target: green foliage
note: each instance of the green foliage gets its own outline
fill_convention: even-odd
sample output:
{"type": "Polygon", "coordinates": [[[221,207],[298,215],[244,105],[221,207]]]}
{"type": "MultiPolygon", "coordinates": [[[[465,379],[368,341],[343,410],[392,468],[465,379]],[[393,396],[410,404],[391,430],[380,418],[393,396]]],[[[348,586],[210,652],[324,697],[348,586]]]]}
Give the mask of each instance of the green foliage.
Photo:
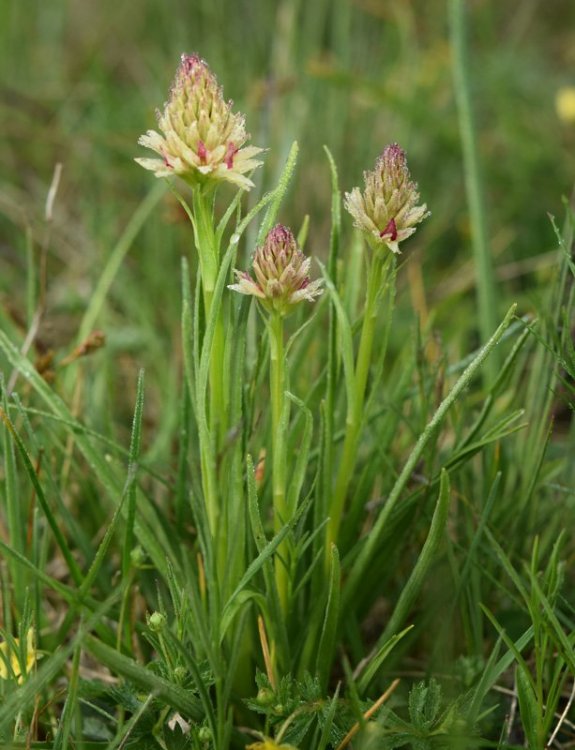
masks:
{"type": "Polygon", "coordinates": [[[6,125],[0,164],[0,660],[0,744],[5,748],[223,750],[436,748],[568,746],[572,728],[565,713],[575,675],[573,543],[575,512],[574,208],[565,200],[565,226],[544,215],[572,188],[573,126],[554,115],[550,100],[565,80],[573,5],[562,0],[543,12],[533,3],[512,12],[503,4],[469,6],[437,3],[341,3],[255,2],[75,3],[5,3],[0,10],[0,109],[6,125]],[[157,181],[133,165],[137,135],[153,124],[152,108],[161,104],[181,50],[202,53],[245,115],[254,144],[268,148],[250,194],[224,187],[211,194],[157,181]],[[396,257],[375,258],[343,209],[342,198],[386,143],[401,140],[432,216],[396,257]],[[323,297],[269,326],[264,308],[227,289],[277,222],[290,224],[324,285],[323,297]]]}
{"type": "Polygon", "coordinates": [[[446,706],[442,696],[441,685],[432,678],[428,683],[424,682],[417,683],[410,691],[408,702],[408,719],[403,719],[392,711],[387,711],[379,722],[368,726],[358,747],[362,750],[378,747],[387,750],[404,747],[413,750],[444,750],[474,746],[474,739],[466,715],[465,697],[450,701],[446,706]]]}
{"type": "Polygon", "coordinates": [[[276,734],[285,725],[282,735],[282,742],[298,746],[308,738],[308,744],[312,747],[317,747],[319,737],[324,736],[324,746],[336,747],[343,739],[349,727],[353,722],[353,714],[347,702],[334,696],[333,701],[326,699],[322,691],[319,679],[305,673],[303,680],[296,680],[289,675],[282,678],[275,690],[266,675],[258,671],[255,676],[258,690],[255,698],[245,700],[249,709],[266,717],[266,733],[276,734]],[[314,738],[310,744],[309,737],[314,738]]]}

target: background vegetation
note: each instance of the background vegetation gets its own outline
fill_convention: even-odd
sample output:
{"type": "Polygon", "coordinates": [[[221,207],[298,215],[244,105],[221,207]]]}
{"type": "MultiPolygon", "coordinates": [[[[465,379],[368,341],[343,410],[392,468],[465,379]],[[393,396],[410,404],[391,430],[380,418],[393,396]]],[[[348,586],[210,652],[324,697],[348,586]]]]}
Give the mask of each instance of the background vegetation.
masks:
{"type": "MultiPolygon", "coordinates": [[[[36,683],[1,680],[0,735],[5,746],[119,746],[210,746],[205,727],[169,668],[175,654],[160,643],[145,615],[158,610],[180,623],[168,572],[155,569],[145,548],[128,560],[131,525],[114,515],[120,495],[133,491],[136,461],[141,467],[137,491],[155,514],[142,520],[179,548],[192,550],[196,539],[182,475],[181,256],[194,263],[193,232],[177,201],[134,163],[138,136],[154,123],[182,51],[202,54],[246,118],[253,143],[269,149],[244,210],[277,183],[293,140],[301,147],[297,169],[278,218],[296,230],[309,215],[308,251],[326,262],[330,247],[332,183],[323,144],[333,153],[342,191],[355,186],[387,142],[400,141],[432,215],[403,252],[382,403],[388,417],[374,423],[363,449],[356,507],[376,512],[427,422],[482,339],[477,296],[460,122],[454,90],[453,39],[449,3],[381,0],[247,1],[9,0],[0,5],[0,367],[10,388],[2,388],[4,424],[0,493],[0,628],[23,642],[31,621],[37,626],[41,652],[36,683]],[[174,710],[198,722],[189,738],[162,733],[174,710]],[[84,358],[72,353],[94,329],[105,332],[105,345],[84,358]],[[63,169],[51,217],[46,218],[46,200],[57,162],[63,169]],[[16,354],[37,322],[39,326],[28,354],[39,376],[16,354]],[[129,615],[108,598],[116,587],[129,603],[129,615]],[[51,518],[64,537],[60,545],[46,528],[51,518]],[[146,389],[137,388],[143,367],[146,389]]],[[[243,723],[274,736],[291,709],[322,703],[316,727],[284,739],[304,748],[337,747],[345,733],[397,676],[401,679],[385,713],[359,736],[357,747],[544,747],[567,708],[553,747],[575,747],[573,709],[568,703],[575,679],[573,529],[575,519],[573,397],[572,224],[563,198],[571,194],[575,169],[575,116],[556,107],[561,90],[575,86],[575,6],[567,0],[502,2],[467,2],[471,88],[489,249],[495,276],[494,318],[499,323],[513,302],[518,310],[489,375],[473,379],[412,473],[386,546],[378,553],[339,635],[327,685],[285,684],[270,709],[246,703],[234,717],[233,746],[244,747],[243,723]],[[441,467],[450,470],[451,499],[444,533],[400,625],[414,627],[383,661],[378,672],[355,688],[351,672],[380,640],[411,577],[430,529],[441,467]],[[348,712],[329,735],[331,700],[340,680],[348,712]]],[[[315,408],[321,399],[307,388],[318,378],[325,346],[320,342],[301,349],[291,377],[294,392],[315,408]]],[[[238,693],[253,700],[271,687],[251,673],[238,693]]],[[[246,267],[259,228],[254,224],[242,239],[238,267],[246,267]]],[[[344,216],[340,275],[345,278],[352,223],[344,216]]]]}

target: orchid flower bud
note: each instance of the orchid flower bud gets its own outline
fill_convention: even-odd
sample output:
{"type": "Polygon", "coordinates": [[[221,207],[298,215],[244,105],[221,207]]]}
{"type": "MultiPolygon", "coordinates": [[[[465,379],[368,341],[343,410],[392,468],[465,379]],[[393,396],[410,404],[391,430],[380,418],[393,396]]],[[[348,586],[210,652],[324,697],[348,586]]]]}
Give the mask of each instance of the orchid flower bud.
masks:
{"type": "Polygon", "coordinates": [[[311,261],[298,247],[292,232],[287,228],[278,224],[268,233],[262,246],[256,249],[252,263],[255,280],[247,272],[235,271],[237,283],[228,287],[239,293],[256,296],[266,310],[279,312],[283,316],[288,315],[297,304],[303,300],[312,301],[322,293],[322,280],[311,281],[309,275],[311,261]]]}

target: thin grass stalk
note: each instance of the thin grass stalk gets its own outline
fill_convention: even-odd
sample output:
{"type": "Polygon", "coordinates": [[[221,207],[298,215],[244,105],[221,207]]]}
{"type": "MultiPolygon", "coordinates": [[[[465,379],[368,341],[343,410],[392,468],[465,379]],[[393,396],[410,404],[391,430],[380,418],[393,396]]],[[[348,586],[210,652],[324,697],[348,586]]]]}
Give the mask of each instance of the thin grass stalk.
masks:
{"type": "MultiPolygon", "coordinates": [[[[196,244],[198,251],[204,302],[205,320],[209,319],[220,263],[220,255],[213,215],[213,193],[196,189],[193,194],[194,224],[196,244]]],[[[209,424],[218,449],[222,446],[226,431],[225,386],[225,340],[223,314],[221,309],[216,322],[210,358],[209,393],[210,404],[209,413],[209,424]]]]}
{"type": "Polygon", "coordinates": [[[135,239],[143,227],[147,219],[166,191],[165,185],[161,182],[157,182],[135,210],[126,227],[110,254],[91,297],[79,327],[77,341],[82,343],[93,329],[103,308],[108,293],[116,277],[121,266],[135,239]]]}
{"type": "MultiPolygon", "coordinates": [[[[275,311],[269,316],[268,329],[270,348],[270,380],[272,431],[272,477],[274,520],[274,529],[277,534],[288,520],[288,510],[286,500],[286,464],[284,426],[287,420],[283,411],[289,407],[285,397],[285,378],[284,329],[282,315],[275,311]]],[[[287,539],[279,548],[275,560],[275,574],[281,606],[284,614],[288,611],[289,584],[289,543],[287,539]]]]}
{"type": "MultiPolygon", "coordinates": [[[[338,359],[337,354],[337,315],[332,301],[330,301],[327,363],[326,372],[326,386],[324,399],[322,441],[322,453],[323,457],[321,483],[322,491],[320,495],[322,503],[316,503],[315,514],[315,524],[316,528],[328,515],[331,497],[334,456],[335,412],[338,359]]],[[[339,190],[337,169],[331,153],[325,145],[324,147],[330,165],[332,194],[331,203],[331,215],[332,219],[330,241],[330,249],[328,261],[328,274],[337,288],[337,260],[340,242],[341,226],[341,199],[339,190]]]]}
{"type": "MultiPolygon", "coordinates": [[[[199,362],[200,340],[198,297],[201,284],[204,307],[204,317],[207,326],[210,315],[218,273],[219,255],[217,236],[213,220],[212,203],[213,193],[202,192],[199,188],[193,191],[193,206],[191,211],[183,198],[176,194],[192,223],[196,248],[198,252],[199,270],[193,330],[194,334],[194,357],[187,338],[190,332],[188,326],[183,329],[187,368],[186,374],[198,425],[198,438],[199,444],[202,487],[207,518],[211,536],[215,540],[219,523],[219,499],[216,474],[215,453],[218,429],[215,415],[219,412],[222,401],[223,353],[222,331],[218,334],[221,313],[219,313],[210,354],[208,385],[210,405],[206,410],[205,394],[197,382],[198,373],[193,366],[193,361],[199,362]],[[222,361],[218,373],[215,362],[219,355],[222,361]]],[[[184,265],[182,271],[184,275],[184,286],[188,266],[184,265]]]]}
{"type": "Polygon", "coordinates": [[[31,229],[28,227],[26,231],[26,309],[26,318],[28,329],[32,327],[34,320],[35,312],[37,308],[37,296],[38,298],[36,263],[33,238],[31,229]]]}
{"type": "Polygon", "coordinates": [[[371,362],[374,336],[378,313],[378,299],[383,277],[391,263],[391,254],[386,257],[374,252],[368,278],[368,286],[360,342],[354,372],[353,398],[348,405],[344,443],[341,460],[330,510],[330,520],[327,527],[326,544],[326,563],[329,559],[331,545],[337,542],[346,498],[356,462],[358,444],[363,416],[367,383],[371,362]]]}
{"type": "MultiPolygon", "coordinates": [[[[266,598],[261,608],[267,627],[273,629],[270,633],[273,638],[273,644],[277,663],[288,663],[289,645],[285,619],[281,615],[281,610],[277,588],[270,561],[267,562],[262,566],[266,591],[266,598]],[[269,609],[269,616],[265,616],[269,609]]],[[[249,453],[247,459],[247,475],[248,509],[253,537],[257,550],[260,555],[264,552],[267,542],[266,537],[259,510],[253,463],[249,453]]]]}
{"type": "MultiPolygon", "coordinates": [[[[25,533],[23,525],[22,500],[19,491],[17,479],[17,468],[13,434],[13,428],[8,420],[8,401],[6,391],[3,387],[2,402],[2,409],[0,409],[0,419],[5,419],[3,444],[4,454],[3,468],[4,474],[4,494],[3,503],[5,507],[7,531],[11,546],[22,555],[26,554],[25,533]]],[[[14,592],[14,597],[19,610],[22,605],[22,597],[26,588],[24,571],[17,563],[11,562],[9,566],[10,574],[14,592]]],[[[5,384],[1,380],[2,387],[5,384]]]]}
{"type": "Polygon", "coordinates": [[[130,448],[130,456],[125,491],[127,499],[127,513],[122,560],[122,570],[124,577],[128,575],[132,567],[131,553],[134,545],[134,525],[136,513],[137,477],[139,452],[141,447],[141,433],[144,399],[144,371],[141,369],[138,377],[136,402],[133,420],[130,448]]]}
{"type": "MultiPolygon", "coordinates": [[[[57,544],[66,562],[74,582],[78,585],[82,582],[82,573],[72,554],[64,534],[61,530],[57,519],[48,502],[31,459],[23,442],[6,412],[0,407],[0,419],[5,425],[8,441],[8,433],[11,437],[13,442],[19,453],[26,472],[36,493],[36,497],[57,544]]],[[[11,527],[11,533],[14,537],[10,539],[15,552],[24,555],[25,549],[23,535],[23,530],[20,523],[18,527],[20,539],[15,538],[15,529],[11,527]]],[[[11,472],[15,467],[15,457],[10,451],[10,446],[6,442],[6,456],[12,455],[10,467],[11,472]]],[[[16,514],[19,509],[15,508],[12,514],[16,514]]],[[[11,522],[16,523],[15,519],[11,522]]]]}
{"type": "MultiPolygon", "coordinates": [[[[527,401],[531,427],[525,434],[525,444],[523,450],[527,465],[536,465],[543,461],[550,428],[550,416],[553,402],[556,397],[557,370],[553,364],[553,353],[546,347],[540,346],[537,351],[531,367],[531,374],[527,387],[527,401]]],[[[549,318],[545,320],[535,329],[542,336],[549,335],[549,331],[557,331],[560,327],[561,316],[569,281],[569,261],[573,250],[574,228],[568,214],[566,223],[562,233],[552,221],[559,247],[563,252],[563,260],[557,271],[555,282],[550,290],[548,304],[549,318]]],[[[523,507],[528,509],[529,530],[533,528],[536,507],[532,504],[527,505],[533,494],[538,475],[534,472],[521,474],[522,483],[520,497],[524,498],[523,507]]]]}
{"type": "Polygon", "coordinates": [[[72,726],[74,718],[78,719],[78,697],[79,677],[80,659],[82,651],[79,642],[74,649],[67,690],[66,699],[56,734],[54,738],[53,750],[66,750],[70,745],[70,737],[73,730],[72,726]]]}
{"type": "MultiPolygon", "coordinates": [[[[497,292],[492,258],[489,243],[483,181],[477,143],[477,137],[472,102],[466,36],[466,0],[449,0],[449,14],[455,96],[458,114],[463,156],[465,184],[471,224],[472,244],[476,274],[477,293],[479,317],[479,328],[482,342],[487,342],[497,325],[498,317],[497,292]]],[[[499,357],[497,351],[484,368],[484,378],[486,383],[492,383],[498,372],[499,357]]]]}

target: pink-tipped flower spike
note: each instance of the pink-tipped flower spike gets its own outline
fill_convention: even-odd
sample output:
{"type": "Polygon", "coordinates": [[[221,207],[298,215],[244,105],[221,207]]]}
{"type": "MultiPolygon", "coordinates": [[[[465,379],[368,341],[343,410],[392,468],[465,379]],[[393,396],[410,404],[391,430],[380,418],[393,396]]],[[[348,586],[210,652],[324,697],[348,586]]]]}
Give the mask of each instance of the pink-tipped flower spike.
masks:
{"type": "Polygon", "coordinates": [[[259,299],[266,310],[279,312],[283,316],[289,315],[295,305],[304,300],[311,302],[322,293],[322,280],[311,281],[309,275],[311,261],[298,247],[292,232],[287,228],[278,224],[268,233],[262,246],[256,249],[252,263],[255,280],[246,272],[235,270],[237,283],[228,287],[233,290],[243,294],[252,295],[259,299]]]}
{"type": "Polygon", "coordinates": [[[398,144],[387,145],[376,162],[375,170],[364,173],[365,189],[363,193],[357,187],[345,195],[344,206],[354,219],[354,225],[366,235],[371,246],[376,249],[385,246],[395,253],[400,253],[399,243],[411,236],[416,230],[416,225],[429,215],[426,204],[418,205],[420,197],[416,183],[411,180],[405,153],[398,144]]]}
{"type": "Polygon", "coordinates": [[[161,134],[151,129],[139,138],[139,144],[155,151],[161,158],[136,158],[137,162],[145,168],[154,172],[157,177],[179,176],[191,184],[204,184],[208,182],[230,182],[248,191],[254,184],[246,175],[262,163],[254,158],[264,149],[253,146],[244,146],[249,137],[245,129],[245,120],[242,114],[232,112],[232,101],[224,101],[222,89],[205,61],[195,54],[190,55],[184,54],[171,89],[170,95],[162,113],[158,112],[158,124],[161,134]]]}

